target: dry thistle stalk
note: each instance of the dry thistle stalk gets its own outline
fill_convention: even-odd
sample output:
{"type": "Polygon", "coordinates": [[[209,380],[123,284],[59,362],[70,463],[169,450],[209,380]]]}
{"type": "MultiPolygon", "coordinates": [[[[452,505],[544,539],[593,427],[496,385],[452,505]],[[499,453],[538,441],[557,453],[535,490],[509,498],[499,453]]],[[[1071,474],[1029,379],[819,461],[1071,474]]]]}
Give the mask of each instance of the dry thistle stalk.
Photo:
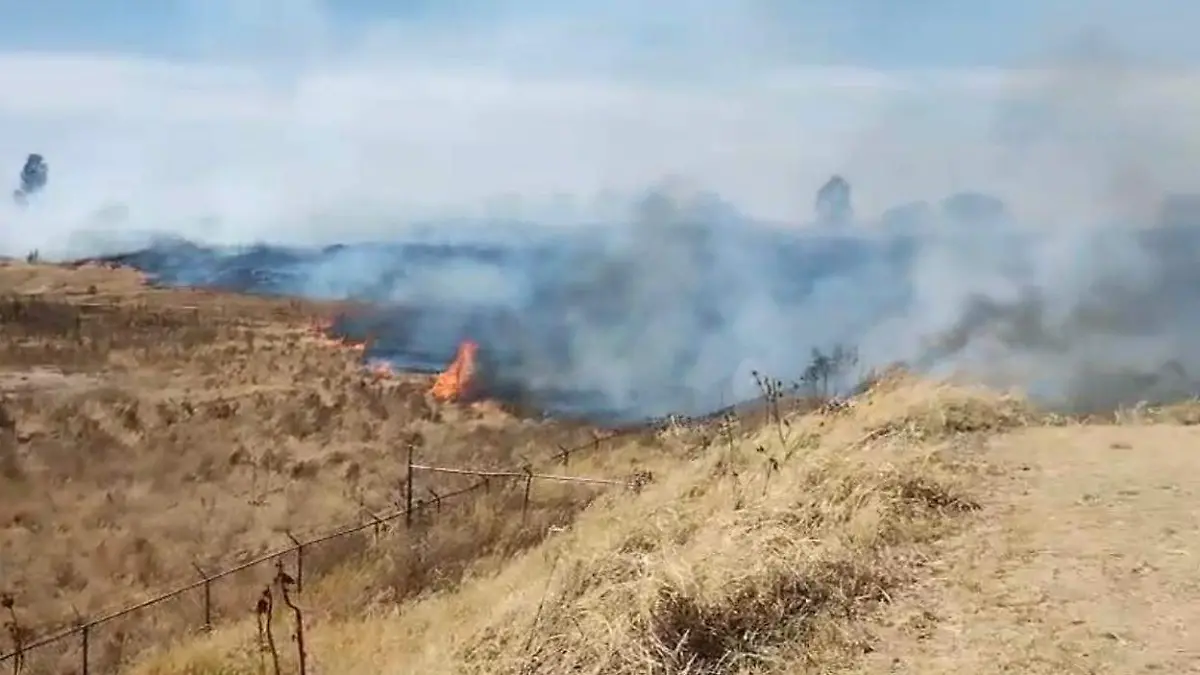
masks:
{"type": "Polygon", "coordinates": [[[758,445],[755,450],[761,454],[766,456],[767,460],[764,471],[764,478],[762,494],[766,496],[769,486],[770,480],[773,474],[779,471],[780,467],[780,463],[774,456],[768,455],[766,450],[762,445],[758,445]]]}
{"type": "Polygon", "coordinates": [[[11,595],[3,594],[0,598],[0,606],[7,610],[9,614],[9,619],[5,625],[14,646],[13,650],[14,654],[12,666],[12,675],[18,675],[24,669],[24,644],[28,631],[20,623],[15,610],[15,601],[11,595]]]}
{"type": "Polygon", "coordinates": [[[300,675],[307,675],[307,654],[305,645],[303,613],[291,598],[290,589],[296,585],[296,580],[286,573],[283,568],[283,562],[281,558],[277,562],[276,581],[280,588],[284,602],[293,612],[295,625],[294,640],[297,646],[297,655],[300,675]]]}
{"type": "Polygon", "coordinates": [[[752,371],[752,375],[759,390],[768,407],[768,418],[773,418],[781,444],[786,445],[784,429],[787,425],[782,416],[780,404],[784,396],[784,389],[782,380],[768,378],[761,376],[758,371],[752,371]]]}
{"type": "Polygon", "coordinates": [[[281,675],[281,669],[278,651],[273,634],[272,620],[273,614],[273,598],[270,585],[268,585],[261,594],[256,606],[256,613],[258,621],[260,656],[260,670],[265,671],[262,655],[262,651],[268,651],[271,656],[274,675],[281,675]]]}

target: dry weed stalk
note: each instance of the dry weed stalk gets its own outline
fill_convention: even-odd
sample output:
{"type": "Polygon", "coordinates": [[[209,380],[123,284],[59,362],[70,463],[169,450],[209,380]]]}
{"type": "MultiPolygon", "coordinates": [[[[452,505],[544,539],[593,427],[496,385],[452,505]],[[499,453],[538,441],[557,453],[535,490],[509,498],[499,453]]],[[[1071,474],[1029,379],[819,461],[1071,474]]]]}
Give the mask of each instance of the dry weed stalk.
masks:
{"type": "Polygon", "coordinates": [[[791,426],[782,416],[780,405],[784,395],[783,381],[762,376],[756,370],[751,373],[760,392],[768,407],[768,413],[769,419],[773,419],[781,445],[786,446],[785,426],[791,426]]]}
{"type": "Polygon", "coordinates": [[[8,611],[9,617],[5,625],[13,645],[12,675],[19,675],[24,666],[24,643],[30,632],[19,621],[15,608],[15,602],[11,595],[0,595],[0,606],[8,611]]]}
{"type": "Polygon", "coordinates": [[[523,671],[530,674],[536,672],[540,648],[536,652],[532,649],[534,640],[536,636],[547,599],[550,593],[550,589],[561,558],[561,552],[555,554],[543,588],[523,650],[525,665],[523,671]]]}
{"type": "Polygon", "coordinates": [[[735,427],[738,423],[738,417],[731,411],[724,414],[719,425],[719,430],[726,439],[727,447],[726,459],[731,459],[736,451],[736,441],[734,431],[735,427]]]}
{"type": "Polygon", "coordinates": [[[293,614],[294,620],[294,632],[293,639],[297,647],[297,660],[300,675],[307,675],[307,652],[305,642],[303,611],[293,602],[290,593],[291,588],[295,586],[296,581],[284,571],[282,558],[277,563],[277,572],[275,580],[280,589],[284,603],[289,607],[293,614]]]}
{"type": "Polygon", "coordinates": [[[281,675],[280,660],[273,633],[272,621],[273,611],[273,598],[270,584],[262,592],[256,605],[256,614],[258,629],[258,641],[260,661],[260,672],[266,673],[264,652],[269,652],[271,656],[274,675],[281,675]]]}
{"type": "Polygon", "coordinates": [[[773,474],[778,472],[780,468],[780,463],[778,459],[768,454],[765,448],[760,444],[755,447],[756,452],[766,457],[766,462],[764,470],[764,475],[762,495],[765,497],[767,495],[771,478],[773,474]]]}

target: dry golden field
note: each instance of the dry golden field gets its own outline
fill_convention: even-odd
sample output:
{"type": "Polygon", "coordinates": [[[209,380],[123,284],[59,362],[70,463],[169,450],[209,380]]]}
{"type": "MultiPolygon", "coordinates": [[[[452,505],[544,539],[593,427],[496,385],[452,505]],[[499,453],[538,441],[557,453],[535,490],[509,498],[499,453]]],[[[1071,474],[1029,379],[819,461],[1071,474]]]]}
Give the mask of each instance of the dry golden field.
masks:
{"type": "MultiPolygon", "coordinates": [[[[415,432],[422,438],[420,461],[481,469],[509,468],[595,437],[587,427],[520,420],[491,405],[443,406],[428,398],[429,377],[380,377],[362,368],[359,352],[323,338],[313,327],[327,320],[338,308],[310,303],[145,287],[136,272],[93,267],[74,269],[13,263],[0,269],[0,592],[13,599],[19,629],[28,635],[45,635],[79,617],[92,618],[196,579],[289,543],[288,533],[301,537],[389,510],[400,496],[406,467],[406,447],[415,432]]],[[[192,594],[110,624],[92,635],[92,666],[103,672],[143,647],[197,629],[204,622],[200,594],[192,594]]],[[[521,546],[522,537],[499,530],[454,532],[467,542],[442,539],[428,565],[440,579],[474,556],[474,548],[521,546]]],[[[237,574],[213,586],[217,618],[252,608],[261,581],[272,569],[237,574]]],[[[424,568],[405,559],[363,591],[375,597],[400,597],[427,585],[424,568]]],[[[525,524],[554,521],[583,504],[595,490],[575,487],[567,503],[554,503],[555,489],[539,490],[525,524]]],[[[310,550],[306,563],[312,576],[365,548],[365,536],[343,538],[310,550]]],[[[27,654],[25,669],[76,664],[76,640],[27,654]]],[[[464,486],[468,477],[421,478],[421,496],[464,486]]]]}
{"type": "MultiPolygon", "coordinates": [[[[40,636],[77,614],[88,619],[288,543],[288,532],[300,538],[401,507],[409,443],[424,464],[482,470],[515,469],[610,479],[616,486],[537,481],[526,500],[521,481],[500,479],[439,507],[431,498],[480,482],[469,476],[421,474],[413,490],[431,504],[410,524],[333,539],[306,552],[302,591],[291,583],[288,608],[276,583],[268,640],[255,605],[277,572],[268,564],[233,575],[213,586],[214,627],[204,632],[202,596],[197,591],[100,626],[89,635],[91,672],[214,675],[301,672],[319,674],[463,674],[1104,673],[1200,673],[1200,495],[1197,406],[1132,410],[1105,419],[1075,420],[1042,413],[1014,395],[890,374],[847,403],[773,411],[773,406],[612,436],[585,426],[520,419],[494,404],[442,404],[428,396],[429,378],[370,374],[354,350],[324,339],[310,329],[340,309],[311,303],[145,288],[133,272],[12,265],[0,269],[4,411],[0,433],[0,591],[12,598],[19,628],[40,636]],[[555,453],[578,444],[590,447],[563,464],[555,453]]],[[[80,642],[75,638],[27,654],[23,672],[79,672],[80,642]]]]}

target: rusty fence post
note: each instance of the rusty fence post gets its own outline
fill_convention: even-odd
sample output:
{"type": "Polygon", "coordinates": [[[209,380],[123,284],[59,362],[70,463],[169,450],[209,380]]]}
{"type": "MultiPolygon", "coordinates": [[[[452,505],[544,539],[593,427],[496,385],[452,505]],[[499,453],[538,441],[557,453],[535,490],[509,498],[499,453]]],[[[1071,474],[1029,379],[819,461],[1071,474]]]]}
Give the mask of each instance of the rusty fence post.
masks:
{"type": "Polygon", "coordinates": [[[198,573],[203,581],[202,585],[203,599],[204,623],[203,631],[211,632],[212,628],[212,609],[211,580],[204,570],[196,563],[192,562],[193,567],[198,573]]]}
{"type": "Polygon", "coordinates": [[[385,521],[378,515],[369,509],[364,505],[360,503],[360,509],[362,513],[370,519],[373,524],[372,528],[373,534],[373,543],[377,544],[380,537],[385,526],[385,521]]]}
{"type": "Polygon", "coordinates": [[[415,452],[415,443],[410,442],[407,451],[407,467],[405,493],[405,526],[411,528],[413,520],[413,468],[415,452]]]}
{"type": "Polygon", "coordinates": [[[522,520],[524,521],[527,515],[530,502],[530,496],[533,479],[533,475],[531,467],[527,466],[523,468],[525,475],[525,480],[522,510],[522,520]]]}
{"type": "Polygon", "coordinates": [[[303,586],[304,552],[305,544],[297,539],[290,530],[285,534],[293,544],[296,552],[296,592],[303,592],[303,586]]]}
{"type": "Polygon", "coordinates": [[[91,624],[85,623],[80,626],[81,640],[81,671],[82,675],[89,675],[89,653],[90,647],[89,645],[91,624]]]}

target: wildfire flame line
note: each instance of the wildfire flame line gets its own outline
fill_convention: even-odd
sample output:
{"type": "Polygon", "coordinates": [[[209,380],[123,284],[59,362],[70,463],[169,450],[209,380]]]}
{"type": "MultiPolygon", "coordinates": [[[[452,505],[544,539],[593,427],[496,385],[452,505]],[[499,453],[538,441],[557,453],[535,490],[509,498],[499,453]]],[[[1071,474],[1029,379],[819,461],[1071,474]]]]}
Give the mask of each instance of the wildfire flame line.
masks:
{"type": "Polygon", "coordinates": [[[324,346],[333,348],[348,349],[355,351],[364,352],[367,348],[372,339],[369,335],[366,341],[357,341],[346,338],[331,336],[330,332],[334,324],[332,321],[324,320],[317,320],[312,324],[311,331],[313,336],[318,342],[324,346]]]}
{"type": "Polygon", "coordinates": [[[471,340],[464,340],[458,347],[456,355],[454,359],[444,372],[438,375],[430,390],[430,394],[437,400],[448,402],[465,400],[471,396],[476,374],[476,354],[479,346],[471,340]]]}
{"type": "MultiPolygon", "coordinates": [[[[455,402],[466,401],[475,394],[478,344],[471,340],[465,340],[459,344],[455,357],[445,370],[436,376],[429,393],[434,399],[444,402],[455,402]]],[[[330,331],[335,323],[331,321],[319,320],[314,322],[311,328],[314,338],[321,344],[330,348],[347,349],[362,353],[367,351],[374,337],[369,335],[365,341],[356,341],[344,338],[330,336],[330,331]]],[[[367,364],[367,371],[377,378],[391,377],[396,374],[393,368],[385,362],[367,364]]]]}

